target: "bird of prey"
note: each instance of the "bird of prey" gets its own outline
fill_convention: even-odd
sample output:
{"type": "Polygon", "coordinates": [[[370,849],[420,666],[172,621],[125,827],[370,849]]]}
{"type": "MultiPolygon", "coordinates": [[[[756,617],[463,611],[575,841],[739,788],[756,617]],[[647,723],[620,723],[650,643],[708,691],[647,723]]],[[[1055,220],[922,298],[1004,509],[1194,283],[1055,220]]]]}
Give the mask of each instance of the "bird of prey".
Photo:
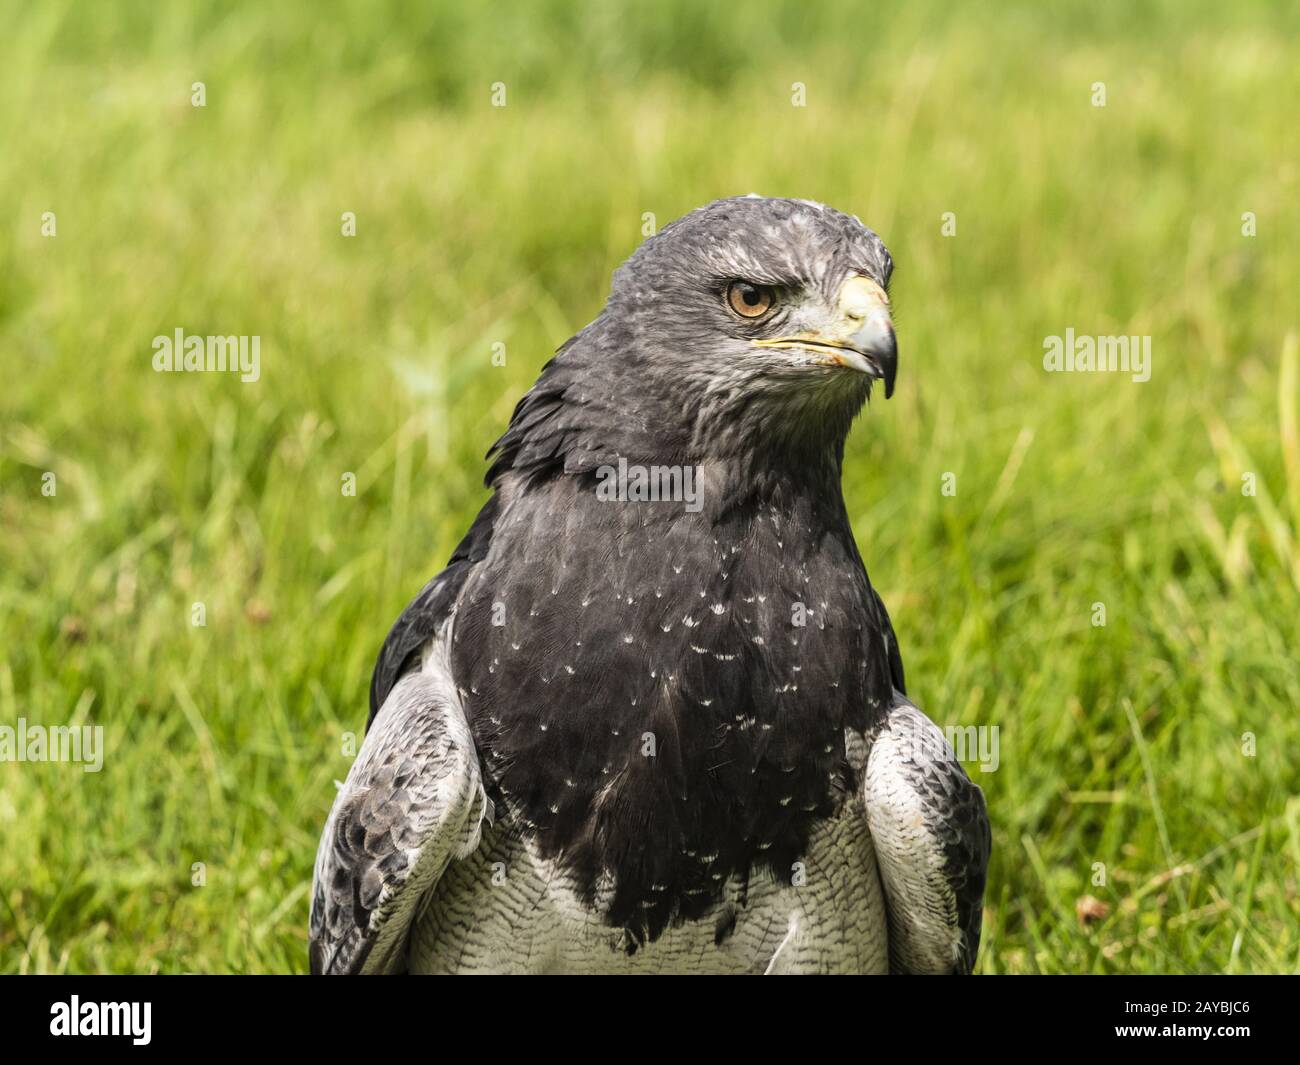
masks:
{"type": "Polygon", "coordinates": [[[907,699],[898,642],[854,540],[840,486],[845,437],[876,381],[892,394],[897,352],[888,294],[893,261],[879,237],[855,218],[809,201],[752,197],[720,199],[663,228],[615,272],[606,308],[547,363],[488,456],[490,496],[447,565],[412,601],[388,633],[372,677],[368,734],[328,817],[315,862],[309,956],[313,972],[969,973],[977,953],[990,836],[983,795],[963,771],[941,731],[907,699]]]}

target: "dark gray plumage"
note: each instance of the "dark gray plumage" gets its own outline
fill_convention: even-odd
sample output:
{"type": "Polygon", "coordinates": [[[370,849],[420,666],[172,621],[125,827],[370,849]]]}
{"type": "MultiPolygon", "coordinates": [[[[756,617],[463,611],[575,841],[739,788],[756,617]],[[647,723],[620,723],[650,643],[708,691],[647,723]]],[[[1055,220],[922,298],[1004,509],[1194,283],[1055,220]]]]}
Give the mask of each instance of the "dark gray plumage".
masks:
{"type": "Polygon", "coordinates": [[[976,947],[988,833],[981,797],[953,759],[932,771],[884,756],[903,729],[930,723],[903,699],[903,667],[891,625],[858,555],[839,488],[844,438],[876,379],[892,390],[896,352],[886,293],[893,264],[881,241],[855,219],[804,201],[743,198],[718,201],[663,229],[616,272],[607,308],[546,366],[492,452],[491,497],[445,569],[409,606],[384,642],[371,687],[371,731],[323,836],[313,897],[313,970],[609,968],[739,971],[881,968],[886,964],[884,886],[895,967],[969,971],[976,947]],[[611,500],[600,493],[614,468],[690,470],[698,497],[655,502],[611,500]],[[883,849],[866,827],[874,798],[914,810],[902,833],[882,810],[883,849]],[[823,870],[815,883],[801,882],[809,866],[823,870]]]}

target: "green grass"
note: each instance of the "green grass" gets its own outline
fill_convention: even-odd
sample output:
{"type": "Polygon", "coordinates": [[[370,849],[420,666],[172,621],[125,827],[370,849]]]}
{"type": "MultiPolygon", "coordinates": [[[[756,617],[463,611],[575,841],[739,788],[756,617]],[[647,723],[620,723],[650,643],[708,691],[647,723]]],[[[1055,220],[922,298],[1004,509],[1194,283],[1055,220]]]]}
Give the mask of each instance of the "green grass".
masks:
{"type": "Polygon", "coordinates": [[[1293,972],[1300,968],[1300,666],[1300,441],[1297,437],[1300,166],[1294,153],[1300,11],[1280,5],[1176,3],[1054,11],[1028,1],[961,12],[936,4],[698,5],[472,5],[468,4],[6,4],[0,13],[0,723],[103,724],[108,752],[100,774],[61,764],[0,764],[0,971],[304,971],[310,865],[349,733],[362,730],[369,670],[388,623],[445,558],[483,499],[481,458],[551,350],[600,311],[611,270],[640,242],[643,211],[663,223],[716,196],[754,191],[819,199],[861,216],[893,250],[902,362],[897,396],[864,415],[849,443],[845,491],[865,558],[898,628],[913,696],[941,723],[999,726],[1000,768],[981,775],[995,832],[980,969],[985,972],[1293,972]],[[261,335],[261,381],[151,372],[151,338],[176,329],[261,335]],[[1044,373],[1042,338],[1065,331],[1152,335],[1152,380],[1044,373]],[[1084,926],[1075,903],[1090,894],[1109,912],[1084,926]],[[357,236],[340,236],[341,212],[357,212],[357,236]],[[506,82],[508,107],[489,106],[495,81],[506,82]],[[207,107],[190,106],[192,82],[206,83],[207,107]],[[40,235],[44,211],[56,212],[57,237],[40,235]],[[806,84],[807,107],[791,106],[791,83],[806,84]]]}

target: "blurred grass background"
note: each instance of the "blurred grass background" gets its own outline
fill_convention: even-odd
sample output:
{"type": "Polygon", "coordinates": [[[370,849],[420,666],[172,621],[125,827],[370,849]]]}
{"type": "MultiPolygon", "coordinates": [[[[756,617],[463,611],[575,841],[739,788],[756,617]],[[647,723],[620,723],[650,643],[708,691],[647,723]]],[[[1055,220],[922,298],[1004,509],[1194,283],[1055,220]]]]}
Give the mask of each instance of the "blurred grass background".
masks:
{"type": "Polygon", "coordinates": [[[897,396],[865,414],[849,443],[845,491],[865,558],[898,628],[913,696],[941,723],[1000,727],[1000,768],[980,775],[995,829],[981,972],[1293,972],[1299,969],[1300,444],[1297,434],[1297,8],[1291,4],[995,5],[959,10],[942,3],[516,3],[78,4],[0,5],[0,723],[103,724],[108,748],[102,773],[56,764],[0,764],[0,971],[304,971],[310,863],[351,733],[362,730],[369,670],[389,622],[447,556],[482,500],[482,455],[551,351],[600,311],[611,270],[639,244],[645,211],[664,223],[715,197],[753,191],[818,199],[860,216],[893,250],[902,363],[897,396]],[[1080,334],[1151,334],[1152,380],[1043,373],[1043,338],[1072,327],[1080,334]],[[261,380],[151,371],[151,340],[175,330],[262,336],[261,380]],[[491,107],[492,83],[506,83],[507,107],[491,107]],[[356,212],[356,237],[341,236],[342,212],[356,212]],[[56,213],[57,237],[41,236],[42,213],[56,213]],[[207,627],[191,626],[192,603],[206,604],[207,627]]]}

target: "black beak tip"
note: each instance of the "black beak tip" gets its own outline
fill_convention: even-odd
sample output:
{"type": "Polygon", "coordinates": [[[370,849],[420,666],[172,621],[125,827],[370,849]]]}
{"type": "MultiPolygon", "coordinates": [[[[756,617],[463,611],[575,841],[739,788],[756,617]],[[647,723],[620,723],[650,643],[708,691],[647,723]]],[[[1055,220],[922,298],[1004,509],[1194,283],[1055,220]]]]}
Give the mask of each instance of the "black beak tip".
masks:
{"type": "Polygon", "coordinates": [[[885,392],[885,396],[887,400],[893,396],[898,363],[896,346],[891,344],[888,351],[882,354],[880,361],[885,392]]]}

